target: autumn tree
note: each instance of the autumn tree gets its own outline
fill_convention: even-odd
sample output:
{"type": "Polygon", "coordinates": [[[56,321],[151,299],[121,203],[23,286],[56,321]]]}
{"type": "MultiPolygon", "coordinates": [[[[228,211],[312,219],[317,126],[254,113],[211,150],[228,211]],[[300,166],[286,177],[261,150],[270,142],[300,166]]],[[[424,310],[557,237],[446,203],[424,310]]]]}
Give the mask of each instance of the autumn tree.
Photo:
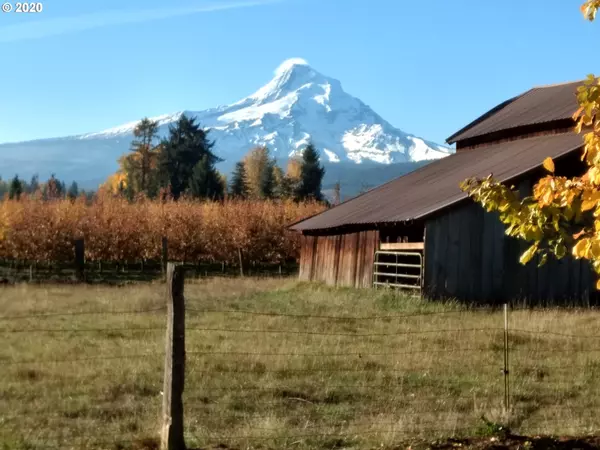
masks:
{"type": "Polygon", "coordinates": [[[152,181],[152,175],[156,168],[157,150],[155,144],[158,132],[158,122],[151,120],[146,117],[141,120],[136,126],[133,131],[135,139],[131,142],[131,150],[134,157],[135,165],[138,170],[135,177],[135,181],[139,184],[139,192],[148,193],[149,187],[152,181]]]}
{"type": "Polygon", "coordinates": [[[100,189],[101,191],[110,193],[114,195],[119,195],[124,194],[127,188],[127,176],[121,169],[114,174],[109,176],[105,182],[100,185],[100,189]]]}
{"type": "Polygon", "coordinates": [[[340,204],[341,202],[341,185],[339,181],[337,181],[334,186],[334,195],[333,204],[336,205],[340,204]]]}
{"type": "Polygon", "coordinates": [[[293,197],[293,192],[292,181],[286,174],[280,166],[274,164],[273,169],[274,186],[273,197],[279,199],[288,199],[293,197]]]}
{"type": "MultiPolygon", "coordinates": [[[[584,151],[582,157],[588,169],[582,176],[570,178],[555,175],[554,161],[548,157],[542,164],[549,174],[538,181],[534,187],[532,196],[521,198],[517,191],[498,182],[490,176],[484,179],[471,178],[462,183],[461,188],[467,192],[488,211],[495,211],[499,213],[500,219],[507,227],[506,234],[531,242],[531,246],[524,252],[520,259],[521,263],[527,264],[536,254],[540,254],[540,265],[545,263],[550,254],[560,259],[570,253],[576,258],[589,260],[597,274],[600,274],[600,78],[589,75],[587,79],[577,90],[577,99],[580,107],[572,117],[576,122],[575,132],[583,134],[584,151]]],[[[600,0],[588,0],[582,6],[582,12],[588,20],[593,21],[600,6],[600,0]]],[[[596,285],[600,290],[600,279],[596,285]]]]}
{"type": "Polygon", "coordinates": [[[43,188],[43,195],[46,200],[56,200],[62,198],[65,190],[64,185],[61,181],[56,178],[53,173],[45,184],[43,188]]]}
{"type": "Polygon", "coordinates": [[[290,195],[292,197],[294,197],[299,188],[302,178],[302,160],[298,156],[294,156],[288,160],[285,174],[288,185],[289,183],[290,195]]]}
{"type": "Polygon", "coordinates": [[[264,146],[253,148],[244,159],[246,187],[249,197],[255,199],[264,199],[273,197],[275,186],[275,182],[273,170],[275,166],[275,162],[271,157],[269,149],[264,146]]]}

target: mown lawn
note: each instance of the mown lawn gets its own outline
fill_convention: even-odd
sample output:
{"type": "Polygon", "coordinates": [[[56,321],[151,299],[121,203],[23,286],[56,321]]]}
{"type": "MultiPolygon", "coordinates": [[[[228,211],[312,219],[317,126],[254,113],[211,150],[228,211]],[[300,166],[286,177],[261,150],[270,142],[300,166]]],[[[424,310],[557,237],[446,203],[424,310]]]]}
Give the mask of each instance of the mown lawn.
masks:
{"type": "MultiPolygon", "coordinates": [[[[600,312],[568,309],[520,310],[510,312],[510,413],[504,414],[503,311],[468,310],[457,304],[435,304],[388,291],[337,289],[299,283],[290,279],[211,279],[186,283],[187,362],[185,396],[186,441],[190,448],[283,449],[359,448],[398,449],[408,442],[493,434],[501,423],[522,434],[586,435],[600,431],[600,312]]],[[[159,427],[165,338],[164,285],[159,283],[114,287],[88,286],[19,286],[0,289],[0,449],[88,448],[99,449],[156,448],[159,427]]]]}

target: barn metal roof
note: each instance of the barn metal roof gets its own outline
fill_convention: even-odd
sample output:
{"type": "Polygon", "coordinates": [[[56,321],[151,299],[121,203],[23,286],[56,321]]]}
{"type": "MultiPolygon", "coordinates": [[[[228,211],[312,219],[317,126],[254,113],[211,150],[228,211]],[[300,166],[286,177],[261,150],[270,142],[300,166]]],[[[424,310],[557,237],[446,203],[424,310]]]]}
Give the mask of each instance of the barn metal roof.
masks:
{"type": "Polygon", "coordinates": [[[532,89],[497,106],[463,128],[448,138],[447,143],[452,144],[458,141],[522,126],[532,125],[561,120],[570,119],[579,106],[576,97],[578,86],[582,84],[582,80],[557,85],[538,87],[532,89]]]}
{"type": "Polygon", "coordinates": [[[475,149],[461,151],[431,163],[341,204],[322,213],[294,224],[290,228],[298,231],[313,230],[320,230],[352,225],[381,224],[421,219],[440,209],[467,198],[466,194],[460,190],[459,183],[470,177],[484,177],[492,173],[494,178],[502,182],[509,181],[523,174],[540,167],[544,159],[549,156],[555,158],[583,148],[582,136],[574,133],[567,133],[534,137],[486,146],[475,149]]]}

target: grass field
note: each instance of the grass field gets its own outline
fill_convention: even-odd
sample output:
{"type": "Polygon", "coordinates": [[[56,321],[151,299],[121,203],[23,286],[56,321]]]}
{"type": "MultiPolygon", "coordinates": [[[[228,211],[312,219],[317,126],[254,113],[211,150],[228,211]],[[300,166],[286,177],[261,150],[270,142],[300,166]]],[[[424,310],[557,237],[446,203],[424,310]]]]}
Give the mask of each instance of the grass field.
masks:
{"type": "MultiPolygon", "coordinates": [[[[492,434],[497,424],[507,424],[517,432],[531,434],[584,435],[600,431],[600,312],[589,310],[519,310],[510,312],[510,414],[504,415],[503,312],[479,309],[465,312],[460,305],[430,303],[391,292],[336,289],[299,283],[289,279],[213,279],[186,283],[187,358],[185,396],[186,440],[189,448],[284,449],[324,449],[339,448],[392,449],[410,441],[492,434]]],[[[160,415],[165,333],[164,286],[158,283],[115,287],[87,286],[15,286],[0,289],[0,449],[92,448],[97,449],[156,449],[160,415]]]]}

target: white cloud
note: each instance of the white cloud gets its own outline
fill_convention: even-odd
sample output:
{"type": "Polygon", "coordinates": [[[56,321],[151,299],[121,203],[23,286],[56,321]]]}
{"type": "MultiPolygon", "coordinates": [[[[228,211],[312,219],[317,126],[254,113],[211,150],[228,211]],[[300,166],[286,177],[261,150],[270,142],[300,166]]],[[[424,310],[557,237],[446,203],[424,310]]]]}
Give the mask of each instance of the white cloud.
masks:
{"type": "Polygon", "coordinates": [[[43,38],[52,36],[78,32],[101,27],[145,22],[179,16],[256,6],[278,2],[282,0],[250,0],[248,1],[224,2],[205,4],[201,6],[192,6],[185,8],[172,8],[137,10],[112,10],[75,16],[33,20],[4,26],[0,26],[0,43],[12,42],[26,40],[43,38]]]}

